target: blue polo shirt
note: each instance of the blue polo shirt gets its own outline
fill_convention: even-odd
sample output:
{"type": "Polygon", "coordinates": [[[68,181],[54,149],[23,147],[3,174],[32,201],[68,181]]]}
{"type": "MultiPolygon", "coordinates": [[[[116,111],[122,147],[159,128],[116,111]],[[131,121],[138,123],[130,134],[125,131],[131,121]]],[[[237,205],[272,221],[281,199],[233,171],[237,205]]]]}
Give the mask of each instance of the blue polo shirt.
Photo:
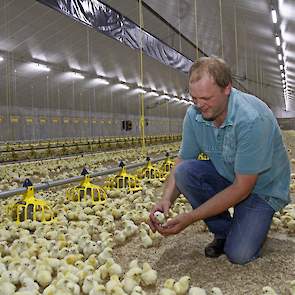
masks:
{"type": "Polygon", "coordinates": [[[268,202],[271,207],[276,211],[284,207],[290,200],[289,194],[290,176],[290,166],[289,161],[278,124],[272,112],[267,105],[256,97],[242,92],[234,88],[232,88],[228,103],[228,112],[224,122],[220,127],[215,127],[212,121],[208,121],[204,120],[201,114],[195,106],[190,106],[186,113],[183,124],[183,137],[179,157],[184,160],[191,159],[195,159],[200,152],[206,153],[215,167],[219,174],[231,182],[235,180],[235,174],[258,174],[258,178],[253,191],[268,202]]]}

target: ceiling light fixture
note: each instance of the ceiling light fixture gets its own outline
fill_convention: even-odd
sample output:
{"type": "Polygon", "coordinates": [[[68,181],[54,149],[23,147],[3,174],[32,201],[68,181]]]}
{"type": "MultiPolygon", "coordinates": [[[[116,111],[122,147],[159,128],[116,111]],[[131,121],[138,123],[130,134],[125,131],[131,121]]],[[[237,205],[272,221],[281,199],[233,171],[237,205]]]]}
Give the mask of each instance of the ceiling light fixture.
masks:
{"type": "Polygon", "coordinates": [[[124,83],[120,83],[121,90],[122,89],[126,89],[127,90],[131,88],[128,86],[128,85],[124,83]]]}
{"type": "Polygon", "coordinates": [[[170,100],[170,96],[169,96],[166,94],[159,96],[164,99],[170,100]]]}
{"type": "Polygon", "coordinates": [[[75,72],[73,72],[74,75],[73,76],[74,78],[81,79],[85,79],[85,75],[84,77],[82,74],[75,72]]]}
{"type": "Polygon", "coordinates": [[[172,97],[171,101],[172,99],[172,102],[179,102],[179,101],[178,97],[172,97]]]}
{"type": "Polygon", "coordinates": [[[284,94],[285,104],[286,102],[286,95],[285,91],[287,86],[287,72],[285,72],[286,66],[285,68],[286,60],[286,44],[281,36],[285,36],[281,33],[281,20],[279,16],[280,15],[280,11],[274,6],[271,7],[271,12],[272,20],[275,25],[273,27],[273,32],[275,37],[275,41],[278,48],[278,53],[279,67],[281,71],[282,83],[282,87],[284,90],[284,94]]]}
{"type": "Polygon", "coordinates": [[[34,63],[34,68],[35,70],[45,72],[49,72],[50,70],[51,69],[47,66],[42,64],[36,63],[34,63]]]}
{"type": "Polygon", "coordinates": [[[154,91],[149,91],[151,92],[147,92],[145,95],[145,97],[157,97],[160,95],[158,93],[154,91]]]}
{"type": "Polygon", "coordinates": [[[109,81],[106,80],[102,78],[96,78],[95,81],[97,84],[102,85],[109,85],[110,84],[109,81]]]}
{"type": "Polygon", "coordinates": [[[272,15],[272,20],[274,24],[276,24],[278,20],[277,15],[277,13],[275,9],[272,9],[271,13],[272,15]]]}
{"type": "Polygon", "coordinates": [[[131,88],[129,86],[124,83],[117,83],[119,84],[115,84],[114,87],[115,88],[120,89],[124,89],[128,90],[131,88]]]}
{"type": "Polygon", "coordinates": [[[149,94],[154,96],[158,96],[160,95],[156,92],[154,91],[150,91],[152,92],[149,92],[149,94]]]}
{"type": "Polygon", "coordinates": [[[4,59],[1,55],[0,57],[0,61],[1,63],[4,59]]]}
{"type": "Polygon", "coordinates": [[[141,88],[136,88],[135,90],[138,92],[136,93],[143,94],[147,93],[147,91],[141,88]]]}

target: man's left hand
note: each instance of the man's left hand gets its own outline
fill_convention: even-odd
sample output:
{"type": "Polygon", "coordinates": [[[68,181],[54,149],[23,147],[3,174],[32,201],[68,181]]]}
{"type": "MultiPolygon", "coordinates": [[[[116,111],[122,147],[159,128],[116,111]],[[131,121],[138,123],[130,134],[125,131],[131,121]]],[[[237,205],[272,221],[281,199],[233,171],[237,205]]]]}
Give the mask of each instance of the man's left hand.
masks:
{"type": "Polygon", "coordinates": [[[156,229],[160,233],[164,236],[167,236],[176,234],[180,232],[186,228],[188,226],[194,222],[193,218],[192,217],[192,212],[188,212],[190,213],[183,213],[168,221],[164,224],[162,225],[158,225],[156,229]]]}

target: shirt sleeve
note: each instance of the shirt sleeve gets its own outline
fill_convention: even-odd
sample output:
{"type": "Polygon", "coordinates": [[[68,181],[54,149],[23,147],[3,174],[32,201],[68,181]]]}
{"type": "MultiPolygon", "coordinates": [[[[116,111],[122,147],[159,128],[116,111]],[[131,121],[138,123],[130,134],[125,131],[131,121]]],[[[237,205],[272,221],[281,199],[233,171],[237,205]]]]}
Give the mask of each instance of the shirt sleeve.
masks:
{"type": "Polygon", "coordinates": [[[271,168],[273,159],[273,148],[274,131],[275,127],[273,122],[269,118],[259,117],[245,127],[243,128],[238,136],[237,149],[235,160],[235,173],[244,174],[258,174],[263,172],[271,168]]]}
{"type": "Polygon", "coordinates": [[[200,151],[199,145],[198,145],[196,137],[196,131],[193,127],[192,120],[194,120],[194,116],[190,111],[191,109],[189,108],[186,113],[183,123],[182,141],[180,150],[178,154],[178,157],[184,160],[192,159],[196,158],[200,151]]]}

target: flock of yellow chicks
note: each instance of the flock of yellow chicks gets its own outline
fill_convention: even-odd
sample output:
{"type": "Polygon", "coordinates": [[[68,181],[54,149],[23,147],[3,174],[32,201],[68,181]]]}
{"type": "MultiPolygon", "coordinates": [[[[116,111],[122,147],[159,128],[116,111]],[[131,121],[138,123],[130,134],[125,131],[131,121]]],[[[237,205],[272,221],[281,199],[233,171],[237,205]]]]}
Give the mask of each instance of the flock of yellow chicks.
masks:
{"type": "MultiPolygon", "coordinates": [[[[153,233],[146,223],[151,209],[158,197],[155,188],[162,184],[155,180],[148,185],[143,182],[143,191],[127,194],[126,190],[115,189],[108,192],[108,200],[103,204],[93,204],[89,202],[74,203],[65,200],[65,188],[56,192],[48,191],[38,192],[37,196],[46,199],[56,214],[57,221],[50,224],[45,224],[28,220],[18,225],[5,214],[0,215],[0,295],[33,295],[37,294],[54,295],[76,295],[80,294],[99,295],[133,295],[156,294],[148,292],[157,284],[158,274],[147,261],[140,263],[136,259],[130,262],[127,269],[123,269],[119,262],[114,259],[113,248],[129,242],[138,235],[143,248],[160,247],[162,238],[158,233],[153,233]]],[[[15,186],[19,186],[20,178],[29,173],[36,174],[40,181],[48,180],[53,175],[57,175],[61,178],[77,175],[85,164],[92,169],[99,170],[104,164],[121,159],[123,155],[125,159],[138,161],[138,151],[131,149],[130,152],[106,153],[94,157],[87,156],[75,158],[75,161],[66,159],[46,161],[46,167],[41,172],[36,170],[41,168],[33,162],[16,168],[12,164],[9,169],[0,171],[1,177],[0,189],[6,189],[10,178],[15,186]]],[[[194,285],[186,274],[178,280],[168,278],[156,293],[162,295],[223,295],[222,291],[216,286],[209,291],[194,285]]],[[[276,230],[286,229],[290,234],[294,233],[295,207],[292,203],[275,215],[272,227],[276,230]]],[[[170,212],[170,218],[192,209],[183,195],[177,200],[170,212]]],[[[262,288],[262,294],[275,295],[275,291],[271,287],[267,286],[262,288]]],[[[15,202],[17,198],[13,197],[0,203],[0,209],[2,213],[8,202],[15,202]]],[[[162,223],[166,222],[164,217],[159,211],[155,217],[162,223]]],[[[291,281],[290,286],[290,294],[295,294],[295,281],[291,281]]],[[[155,153],[160,150],[158,146],[149,151],[155,153]]],[[[176,150],[179,146],[169,145],[170,150],[176,150]]],[[[200,224],[205,231],[204,224],[200,224]]],[[[163,149],[168,150],[166,145],[163,149]]]]}
{"type": "MultiPolygon", "coordinates": [[[[130,148],[116,151],[111,151],[93,154],[86,154],[81,156],[77,156],[65,158],[46,160],[40,160],[29,162],[16,163],[16,164],[1,165],[0,170],[0,191],[9,190],[21,186],[25,178],[30,178],[33,183],[44,182],[54,179],[63,179],[75,176],[80,175],[82,168],[86,166],[90,172],[93,171],[100,171],[103,169],[107,169],[118,165],[119,161],[124,160],[125,165],[135,162],[144,162],[147,155],[142,153],[139,148],[130,148]]],[[[151,145],[146,148],[146,154],[154,156],[152,157],[164,156],[166,152],[176,153],[179,149],[179,143],[172,143],[165,145],[151,145]]]]}

